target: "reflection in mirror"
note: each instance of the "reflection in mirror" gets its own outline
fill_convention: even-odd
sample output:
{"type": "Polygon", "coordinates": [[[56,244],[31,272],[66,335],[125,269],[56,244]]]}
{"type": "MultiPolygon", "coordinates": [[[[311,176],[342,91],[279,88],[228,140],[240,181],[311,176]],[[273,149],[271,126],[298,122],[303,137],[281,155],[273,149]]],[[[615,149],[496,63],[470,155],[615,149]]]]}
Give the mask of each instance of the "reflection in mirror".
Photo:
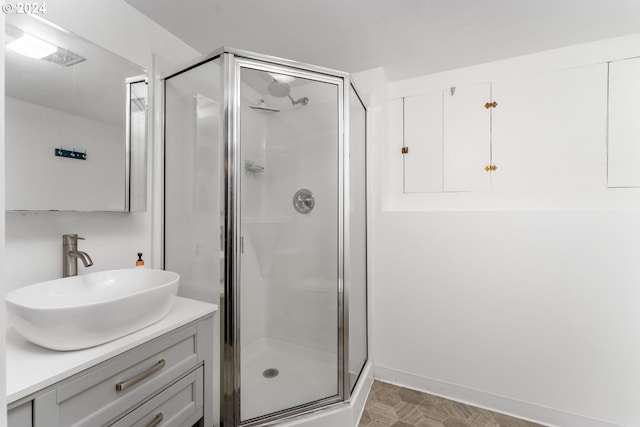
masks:
{"type": "Polygon", "coordinates": [[[127,161],[125,173],[129,185],[125,186],[125,211],[144,211],[146,207],[146,128],[147,94],[147,83],[145,75],[127,79],[127,136],[126,143],[127,161]]]}
{"type": "Polygon", "coordinates": [[[146,210],[146,84],[142,68],[51,23],[26,15],[6,15],[5,83],[6,209],[11,210],[111,211],[146,210]]]}

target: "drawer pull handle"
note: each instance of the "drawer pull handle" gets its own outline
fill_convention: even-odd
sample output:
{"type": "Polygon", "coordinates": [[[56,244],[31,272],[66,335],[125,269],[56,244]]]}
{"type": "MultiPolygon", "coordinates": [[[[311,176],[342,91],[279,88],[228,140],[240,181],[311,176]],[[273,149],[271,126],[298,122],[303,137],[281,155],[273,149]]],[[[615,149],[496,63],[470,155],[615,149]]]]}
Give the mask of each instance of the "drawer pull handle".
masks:
{"type": "Polygon", "coordinates": [[[117,391],[122,391],[138,383],[143,380],[152,375],[164,367],[166,363],[164,359],[161,359],[158,363],[148,370],[142,373],[135,377],[123,382],[117,383],[115,387],[117,391]]]}
{"type": "Polygon", "coordinates": [[[163,415],[164,414],[160,413],[146,426],[149,427],[155,427],[159,425],[163,420],[163,415]]]}

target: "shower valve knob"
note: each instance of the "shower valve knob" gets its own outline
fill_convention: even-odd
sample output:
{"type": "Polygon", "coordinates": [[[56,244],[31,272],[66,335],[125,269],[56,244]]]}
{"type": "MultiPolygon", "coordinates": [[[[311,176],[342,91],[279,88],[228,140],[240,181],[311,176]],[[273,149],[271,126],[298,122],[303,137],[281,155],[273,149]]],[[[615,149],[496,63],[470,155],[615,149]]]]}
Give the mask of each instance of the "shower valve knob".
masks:
{"type": "Polygon", "coordinates": [[[293,203],[294,209],[298,212],[302,214],[306,214],[310,212],[314,208],[315,204],[315,198],[313,194],[310,190],[306,189],[301,189],[296,192],[293,198],[293,203]]]}

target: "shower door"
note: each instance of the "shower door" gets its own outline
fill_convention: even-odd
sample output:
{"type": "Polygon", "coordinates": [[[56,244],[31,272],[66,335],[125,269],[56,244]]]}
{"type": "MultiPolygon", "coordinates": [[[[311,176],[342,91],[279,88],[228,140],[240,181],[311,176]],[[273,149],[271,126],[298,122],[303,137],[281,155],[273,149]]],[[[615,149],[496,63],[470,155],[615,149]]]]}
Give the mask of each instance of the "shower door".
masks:
{"type": "Polygon", "coordinates": [[[236,139],[240,157],[236,159],[237,215],[239,238],[235,317],[240,326],[235,356],[240,378],[237,384],[240,394],[239,419],[243,424],[257,423],[279,415],[342,399],[343,339],[342,316],[342,168],[342,113],[343,91],[342,79],[245,59],[237,59],[235,69],[236,139]]]}

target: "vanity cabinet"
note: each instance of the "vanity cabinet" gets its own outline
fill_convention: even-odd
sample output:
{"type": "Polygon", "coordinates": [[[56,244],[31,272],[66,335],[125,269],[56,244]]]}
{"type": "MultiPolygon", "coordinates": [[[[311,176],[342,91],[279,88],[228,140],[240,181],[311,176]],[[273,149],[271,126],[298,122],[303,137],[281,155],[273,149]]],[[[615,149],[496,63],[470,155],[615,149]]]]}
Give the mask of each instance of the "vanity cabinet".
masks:
{"type": "Polygon", "coordinates": [[[404,193],[417,193],[467,191],[482,191],[490,188],[490,175],[496,168],[491,165],[491,119],[492,109],[498,105],[491,100],[491,83],[470,86],[455,87],[392,100],[390,106],[390,131],[393,139],[401,144],[403,159],[403,183],[404,193]]]}
{"type": "Polygon", "coordinates": [[[192,426],[194,422],[202,418],[203,398],[203,368],[199,367],[196,371],[186,375],[167,389],[157,394],[151,399],[124,417],[112,424],[113,427],[145,426],[159,425],[168,426],[192,426]]]}
{"type": "Polygon", "coordinates": [[[8,411],[8,427],[32,427],[32,402],[28,401],[8,411]]]}
{"type": "Polygon", "coordinates": [[[211,377],[213,347],[213,327],[212,315],[187,324],[69,377],[9,406],[8,427],[54,427],[139,426],[190,427],[194,425],[213,425],[212,379],[206,380],[205,372],[211,377]]]}

